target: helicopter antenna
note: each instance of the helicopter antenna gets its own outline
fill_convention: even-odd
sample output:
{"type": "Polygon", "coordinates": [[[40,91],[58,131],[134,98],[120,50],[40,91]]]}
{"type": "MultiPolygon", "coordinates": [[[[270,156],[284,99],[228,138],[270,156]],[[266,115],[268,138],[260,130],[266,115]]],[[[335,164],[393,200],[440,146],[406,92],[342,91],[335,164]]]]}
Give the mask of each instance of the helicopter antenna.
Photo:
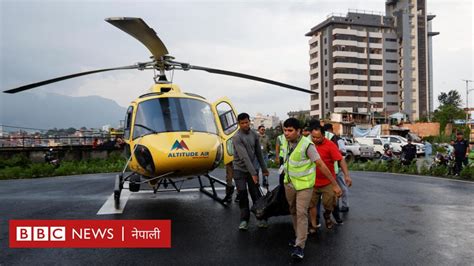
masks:
{"type": "Polygon", "coordinates": [[[172,69],[171,76],[171,83],[173,83],[174,77],[174,69],[172,69]]]}

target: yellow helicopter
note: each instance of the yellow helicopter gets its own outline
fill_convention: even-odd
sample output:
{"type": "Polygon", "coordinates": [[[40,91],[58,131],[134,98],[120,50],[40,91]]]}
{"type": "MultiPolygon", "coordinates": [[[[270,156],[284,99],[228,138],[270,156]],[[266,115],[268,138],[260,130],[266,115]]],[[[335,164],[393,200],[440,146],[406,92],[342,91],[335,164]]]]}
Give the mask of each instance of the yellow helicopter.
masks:
{"type": "Polygon", "coordinates": [[[133,69],[143,70],[148,69],[155,69],[159,73],[154,77],[155,83],[151,88],[149,92],[132,101],[126,112],[124,130],[125,150],[128,160],[121,174],[117,175],[114,190],[115,207],[120,209],[120,195],[126,181],[129,181],[129,191],[136,192],[140,190],[140,185],[146,183],[151,185],[155,193],[162,187],[166,188],[171,184],[178,193],[182,187],[177,187],[177,182],[196,177],[199,179],[200,191],[225,205],[222,199],[217,195],[214,183],[225,185],[223,181],[210,175],[209,172],[213,170],[222,162],[226,164],[233,160],[233,148],[231,139],[238,129],[236,113],[229,99],[224,97],[211,104],[203,97],[192,93],[182,92],[180,88],[166,79],[165,71],[174,70],[200,70],[212,73],[249,79],[308,93],[315,92],[272,80],[241,73],[192,65],[175,61],[153,29],[148,26],[141,18],[123,17],[106,18],[105,20],[135,38],[148,48],[152,55],[152,61],[127,66],[82,72],[34,83],[4,91],[6,93],[15,93],[56,82],[81,76],[107,71],[133,69]],[[209,185],[203,184],[202,177],[207,178],[209,185]],[[127,168],[132,172],[125,176],[127,168]],[[211,188],[211,194],[206,188],[211,188]]]}

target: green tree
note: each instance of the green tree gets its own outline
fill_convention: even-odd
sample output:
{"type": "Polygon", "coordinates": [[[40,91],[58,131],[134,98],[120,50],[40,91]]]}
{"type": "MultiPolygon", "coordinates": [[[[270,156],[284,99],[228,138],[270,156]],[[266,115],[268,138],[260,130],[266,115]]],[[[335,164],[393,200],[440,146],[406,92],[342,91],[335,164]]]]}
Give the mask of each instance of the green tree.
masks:
{"type": "Polygon", "coordinates": [[[459,94],[456,90],[452,90],[447,93],[442,92],[438,97],[439,103],[440,101],[440,106],[436,109],[433,115],[433,121],[440,122],[440,130],[444,129],[448,123],[452,123],[456,119],[461,119],[465,118],[466,114],[460,107],[462,102],[459,94]]]}
{"type": "Polygon", "coordinates": [[[443,105],[451,105],[456,107],[459,108],[461,107],[462,102],[460,94],[455,90],[452,90],[447,93],[442,92],[438,97],[439,103],[440,101],[440,106],[443,105]]]}

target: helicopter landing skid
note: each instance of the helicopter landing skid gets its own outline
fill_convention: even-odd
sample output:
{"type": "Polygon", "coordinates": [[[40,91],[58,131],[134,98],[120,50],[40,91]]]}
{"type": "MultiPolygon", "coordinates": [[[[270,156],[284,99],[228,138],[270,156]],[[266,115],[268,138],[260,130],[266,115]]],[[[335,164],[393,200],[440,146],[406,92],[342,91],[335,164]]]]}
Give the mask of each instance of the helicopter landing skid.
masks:
{"type": "Polygon", "coordinates": [[[200,191],[226,207],[228,207],[228,205],[222,198],[218,196],[214,185],[216,182],[226,187],[226,183],[219,179],[215,177],[208,174],[207,174],[203,177],[207,177],[209,181],[209,186],[207,186],[203,185],[203,183],[201,179],[201,176],[198,176],[199,183],[200,185],[200,191]],[[205,188],[209,187],[212,189],[212,193],[210,192],[205,188]]]}

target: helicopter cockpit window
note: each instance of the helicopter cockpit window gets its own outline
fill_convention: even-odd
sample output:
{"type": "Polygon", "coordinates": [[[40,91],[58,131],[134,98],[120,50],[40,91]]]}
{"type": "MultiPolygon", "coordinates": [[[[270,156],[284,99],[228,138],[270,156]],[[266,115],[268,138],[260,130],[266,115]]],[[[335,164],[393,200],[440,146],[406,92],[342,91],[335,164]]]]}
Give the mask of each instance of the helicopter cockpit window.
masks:
{"type": "Polygon", "coordinates": [[[127,139],[130,137],[131,120],[133,112],[133,106],[130,106],[127,110],[124,123],[124,138],[127,139]]]}
{"type": "Polygon", "coordinates": [[[238,125],[237,120],[232,108],[229,104],[225,102],[222,102],[218,104],[216,108],[219,116],[220,122],[226,135],[231,133],[237,129],[238,125]]]}
{"type": "Polygon", "coordinates": [[[134,139],[141,136],[163,132],[171,132],[186,131],[203,132],[217,134],[217,130],[212,111],[208,103],[198,100],[186,98],[158,98],[145,101],[139,104],[137,109],[134,130],[134,139]]]}

